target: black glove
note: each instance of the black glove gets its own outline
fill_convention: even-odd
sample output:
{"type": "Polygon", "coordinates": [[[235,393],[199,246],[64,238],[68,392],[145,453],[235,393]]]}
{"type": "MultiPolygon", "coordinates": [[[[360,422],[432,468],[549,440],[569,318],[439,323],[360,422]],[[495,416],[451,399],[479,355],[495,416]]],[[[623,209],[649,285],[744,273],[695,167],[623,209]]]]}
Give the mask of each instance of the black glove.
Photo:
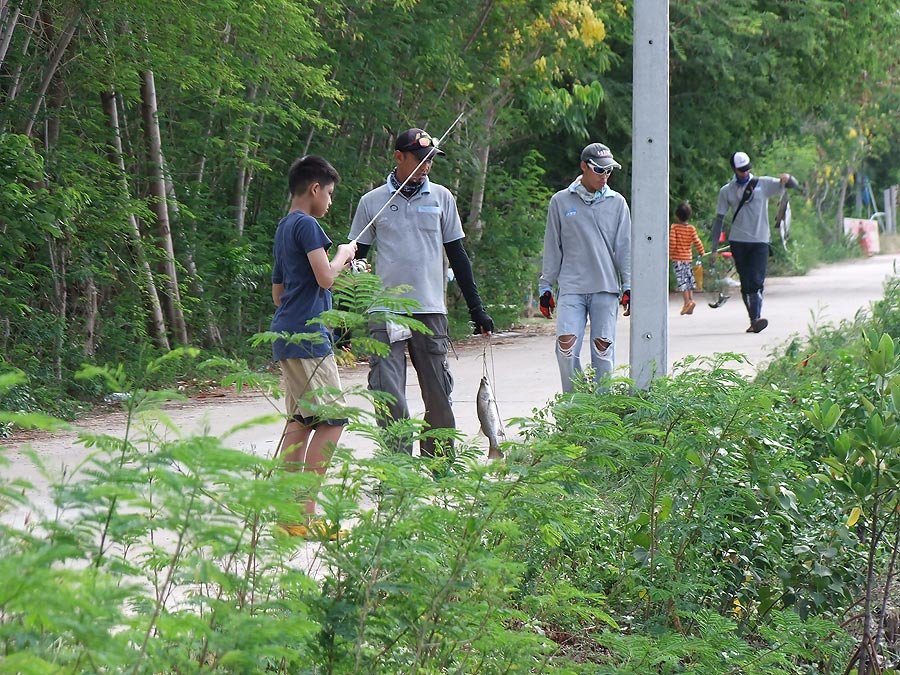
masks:
{"type": "Polygon", "coordinates": [[[473,334],[477,335],[491,333],[494,331],[494,323],[491,317],[487,313],[481,305],[469,310],[472,323],[474,324],[474,329],[473,334]]]}
{"type": "Polygon", "coordinates": [[[555,308],[556,304],[551,291],[547,290],[542,294],[539,300],[540,311],[545,318],[551,319],[553,311],[555,308]]]}
{"type": "Polygon", "coordinates": [[[623,292],[620,302],[620,304],[624,309],[623,316],[630,316],[631,294],[631,290],[629,289],[623,292]]]}
{"type": "Polygon", "coordinates": [[[795,177],[790,174],[785,184],[785,187],[793,189],[799,188],[799,183],[795,177]]]}

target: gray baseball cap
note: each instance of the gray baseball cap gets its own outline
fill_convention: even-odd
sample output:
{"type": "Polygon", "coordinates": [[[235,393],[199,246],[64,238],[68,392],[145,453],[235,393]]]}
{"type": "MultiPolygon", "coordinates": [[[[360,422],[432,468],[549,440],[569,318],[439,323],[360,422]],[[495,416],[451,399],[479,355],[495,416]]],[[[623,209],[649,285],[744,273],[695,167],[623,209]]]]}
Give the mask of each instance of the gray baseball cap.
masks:
{"type": "Polygon", "coordinates": [[[621,169],[621,165],[614,160],[613,155],[608,147],[600,143],[591,143],[584,148],[581,153],[581,161],[587,162],[591,162],[601,167],[606,167],[611,166],[621,169]]]}

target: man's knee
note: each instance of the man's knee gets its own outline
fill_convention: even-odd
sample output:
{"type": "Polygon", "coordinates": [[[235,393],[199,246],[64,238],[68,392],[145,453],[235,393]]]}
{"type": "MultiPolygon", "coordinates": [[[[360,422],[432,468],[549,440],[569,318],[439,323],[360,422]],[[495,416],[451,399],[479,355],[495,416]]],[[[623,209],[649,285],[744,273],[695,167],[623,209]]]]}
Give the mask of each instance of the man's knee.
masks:
{"type": "Polygon", "coordinates": [[[558,336],[557,345],[560,352],[564,357],[573,357],[574,347],[576,343],[576,336],[571,334],[567,334],[558,336]]]}
{"type": "Polygon", "coordinates": [[[593,340],[594,346],[600,355],[604,355],[609,349],[612,345],[612,341],[602,337],[600,338],[596,338],[593,340]]]}

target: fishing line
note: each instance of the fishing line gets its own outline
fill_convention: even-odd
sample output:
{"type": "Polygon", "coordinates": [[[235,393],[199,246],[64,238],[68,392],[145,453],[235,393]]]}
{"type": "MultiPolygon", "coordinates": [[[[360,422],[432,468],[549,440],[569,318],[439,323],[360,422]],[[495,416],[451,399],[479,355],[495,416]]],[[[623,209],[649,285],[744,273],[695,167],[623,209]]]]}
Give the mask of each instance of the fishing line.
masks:
{"type": "MultiPolygon", "coordinates": [[[[437,153],[433,154],[427,154],[419,163],[402,183],[397,190],[393,192],[389,198],[385,203],[360,232],[350,243],[357,243],[359,239],[373,224],[377,218],[384,210],[402,190],[416,173],[429,159],[433,159],[437,153]]],[[[433,147],[439,149],[446,137],[463,117],[466,111],[462,111],[441,137],[436,141],[433,140],[433,147]]]]}
{"type": "Polygon", "coordinates": [[[487,334],[482,356],[483,362],[483,377],[486,377],[488,380],[494,395],[494,406],[497,413],[498,417],[502,425],[502,418],[499,410],[498,395],[497,390],[495,385],[496,381],[496,374],[495,363],[493,353],[492,334],[487,334]],[[490,350],[490,374],[488,371],[488,353],[490,350]]]}

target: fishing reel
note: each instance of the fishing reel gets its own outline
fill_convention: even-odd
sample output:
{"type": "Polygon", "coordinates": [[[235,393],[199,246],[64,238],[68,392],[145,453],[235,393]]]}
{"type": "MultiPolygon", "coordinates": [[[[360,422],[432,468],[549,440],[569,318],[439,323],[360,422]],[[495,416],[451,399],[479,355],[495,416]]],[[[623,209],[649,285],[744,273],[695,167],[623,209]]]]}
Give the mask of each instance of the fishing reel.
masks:
{"type": "Polygon", "coordinates": [[[355,274],[363,273],[371,271],[370,267],[368,263],[365,259],[353,259],[350,264],[351,272],[355,274]]]}

